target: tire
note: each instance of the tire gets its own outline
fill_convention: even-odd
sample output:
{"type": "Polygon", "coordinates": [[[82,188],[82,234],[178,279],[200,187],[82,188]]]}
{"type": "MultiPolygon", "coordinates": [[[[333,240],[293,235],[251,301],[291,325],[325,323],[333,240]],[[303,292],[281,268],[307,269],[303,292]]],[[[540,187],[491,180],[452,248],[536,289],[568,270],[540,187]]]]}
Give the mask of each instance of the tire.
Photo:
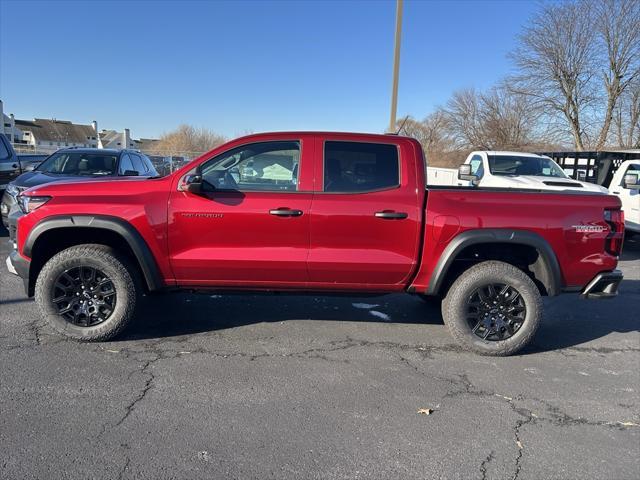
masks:
{"type": "Polygon", "coordinates": [[[134,274],[135,270],[126,259],[111,247],[94,244],[87,244],[71,247],[56,254],[44,265],[37,278],[35,290],[35,300],[44,319],[58,332],[72,339],[84,341],[105,341],[113,338],[123,331],[133,318],[137,299],[140,290],[134,274]],[[54,299],[65,297],[65,299],[55,304],[54,299]],[[93,276],[93,283],[91,283],[91,272],[95,272],[93,276]],[[64,315],[59,312],[69,310],[64,315]],[[86,280],[79,280],[84,275],[86,280]]]}
{"type": "Polygon", "coordinates": [[[498,356],[507,356],[517,353],[532,340],[538,328],[541,319],[543,306],[540,292],[534,283],[524,272],[510,264],[498,261],[486,261],[469,268],[451,286],[442,304],[442,316],[453,337],[466,349],[483,355],[498,356]],[[488,298],[495,298],[494,302],[484,300],[488,298]],[[498,295],[491,296],[492,291],[498,295]]]}

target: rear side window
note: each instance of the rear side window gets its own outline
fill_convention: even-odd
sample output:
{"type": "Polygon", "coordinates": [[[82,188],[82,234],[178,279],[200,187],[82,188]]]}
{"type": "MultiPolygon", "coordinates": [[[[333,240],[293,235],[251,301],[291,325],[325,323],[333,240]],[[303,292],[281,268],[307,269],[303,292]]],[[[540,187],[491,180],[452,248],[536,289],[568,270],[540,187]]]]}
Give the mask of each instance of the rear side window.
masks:
{"type": "Polygon", "coordinates": [[[133,163],[134,169],[135,170],[141,175],[145,174],[145,169],[142,160],[138,155],[134,154],[130,154],[130,157],[133,163]]]}
{"type": "Polygon", "coordinates": [[[128,154],[124,153],[121,157],[119,169],[119,175],[125,175],[125,172],[130,171],[136,171],[133,166],[132,162],[128,154]]]}
{"type": "Polygon", "coordinates": [[[386,144],[351,142],[327,141],[324,148],[324,191],[345,193],[373,191],[392,188],[399,186],[399,163],[398,150],[395,145],[386,144]]]}

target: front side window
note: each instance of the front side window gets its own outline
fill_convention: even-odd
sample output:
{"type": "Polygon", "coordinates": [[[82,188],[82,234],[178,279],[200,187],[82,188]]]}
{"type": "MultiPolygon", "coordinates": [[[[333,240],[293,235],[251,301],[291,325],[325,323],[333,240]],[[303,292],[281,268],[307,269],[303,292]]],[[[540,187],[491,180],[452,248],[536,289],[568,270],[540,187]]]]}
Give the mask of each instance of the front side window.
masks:
{"type": "Polygon", "coordinates": [[[258,191],[296,191],[298,184],[298,176],[300,160],[300,143],[296,141],[275,141],[245,145],[224,153],[208,161],[202,166],[203,190],[207,191],[220,190],[258,191]]]}
{"type": "MultiPolygon", "coordinates": [[[[624,186],[624,179],[626,175],[633,174],[640,179],[640,165],[632,164],[630,164],[627,169],[625,173],[622,177],[621,184],[621,186],[624,186]]],[[[636,182],[638,181],[637,179],[636,182]]]]}
{"type": "Polygon", "coordinates": [[[471,173],[472,175],[476,175],[478,178],[482,178],[484,171],[482,157],[478,155],[474,155],[471,160],[470,162],[471,168],[471,173]]]}
{"type": "Polygon", "coordinates": [[[522,175],[552,177],[566,179],[568,177],[562,169],[550,158],[542,157],[518,156],[506,155],[489,155],[488,159],[490,171],[494,175],[515,176],[522,175]]]}
{"type": "Polygon", "coordinates": [[[95,176],[114,175],[117,162],[117,156],[112,154],[100,154],[77,152],[59,152],[50,156],[42,163],[38,166],[36,170],[44,173],[70,175],[95,176]]]}
{"type": "Polygon", "coordinates": [[[398,150],[395,145],[371,143],[330,141],[326,141],[324,149],[324,191],[345,193],[373,191],[397,187],[400,183],[398,150]]]}

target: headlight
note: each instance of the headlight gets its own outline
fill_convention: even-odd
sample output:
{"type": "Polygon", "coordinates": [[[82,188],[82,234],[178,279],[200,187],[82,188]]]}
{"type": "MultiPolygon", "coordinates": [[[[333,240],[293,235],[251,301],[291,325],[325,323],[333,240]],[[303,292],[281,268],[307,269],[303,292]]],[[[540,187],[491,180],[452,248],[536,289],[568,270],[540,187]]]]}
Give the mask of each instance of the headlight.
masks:
{"type": "Polygon", "coordinates": [[[6,192],[10,195],[14,197],[16,197],[20,192],[20,190],[15,184],[11,183],[6,187],[6,192]]]}
{"type": "Polygon", "coordinates": [[[23,213],[27,214],[35,210],[43,205],[49,201],[53,197],[45,196],[37,196],[19,195],[17,198],[18,204],[23,213]]]}

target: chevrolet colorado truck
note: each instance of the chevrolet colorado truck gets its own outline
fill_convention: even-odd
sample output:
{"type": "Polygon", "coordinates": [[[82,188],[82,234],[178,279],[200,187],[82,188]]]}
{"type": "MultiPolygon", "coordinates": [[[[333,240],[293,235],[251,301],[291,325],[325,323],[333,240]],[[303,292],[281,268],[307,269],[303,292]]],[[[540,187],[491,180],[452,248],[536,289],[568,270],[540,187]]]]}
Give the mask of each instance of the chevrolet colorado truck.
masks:
{"type": "Polygon", "coordinates": [[[620,199],[610,195],[525,190],[426,186],[425,162],[420,144],[414,139],[392,135],[290,132],[250,135],[222,145],[166,177],[153,179],[125,178],[119,180],[47,184],[22,191],[12,233],[15,249],[6,260],[9,270],[23,277],[27,295],[34,296],[44,318],[61,333],[78,340],[96,341],[113,338],[133,319],[140,294],[178,289],[198,291],[224,290],[372,294],[404,292],[426,298],[441,298],[444,322],[462,346],[487,356],[515,354],[533,338],[542,316],[542,297],[577,291],[587,298],[615,297],[622,275],[616,268],[624,233],[620,199]]]}

